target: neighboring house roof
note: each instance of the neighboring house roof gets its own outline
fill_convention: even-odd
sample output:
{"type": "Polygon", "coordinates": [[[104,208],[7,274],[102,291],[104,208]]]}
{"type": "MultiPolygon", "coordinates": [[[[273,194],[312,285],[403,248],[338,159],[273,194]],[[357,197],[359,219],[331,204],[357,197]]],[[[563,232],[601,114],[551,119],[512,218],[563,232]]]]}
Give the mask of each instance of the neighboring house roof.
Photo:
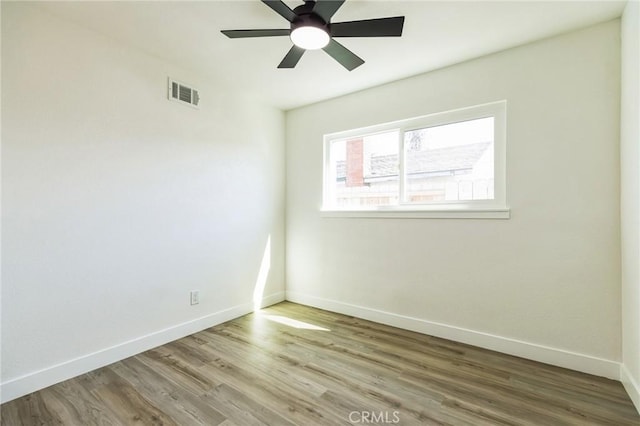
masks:
{"type": "MultiPolygon", "coordinates": [[[[471,170],[492,142],[476,143],[451,147],[412,152],[407,157],[407,169],[409,177],[421,177],[442,175],[471,170]]],[[[365,180],[374,180],[387,177],[397,177],[399,160],[397,154],[372,156],[371,161],[370,172],[364,176],[365,180]]],[[[337,161],[337,180],[344,180],[346,176],[346,161],[337,161]]]]}

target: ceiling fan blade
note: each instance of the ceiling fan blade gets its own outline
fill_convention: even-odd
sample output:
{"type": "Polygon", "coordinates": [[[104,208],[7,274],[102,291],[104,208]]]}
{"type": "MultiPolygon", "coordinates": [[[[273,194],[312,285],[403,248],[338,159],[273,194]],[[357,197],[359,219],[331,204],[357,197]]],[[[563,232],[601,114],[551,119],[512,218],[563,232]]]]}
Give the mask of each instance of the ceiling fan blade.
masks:
{"type": "Polygon", "coordinates": [[[288,36],[290,33],[290,29],[248,29],[246,30],[222,30],[221,32],[225,35],[230,38],[245,38],[260,37],[283,36],[288,36]]]}
{"type": "Polygon", "coordinates": [[[330,29],[332,37],[379,37],[402,36],[403,26],[405,18],[401,17],[380,18],[376,19],[352,21],[346,22],[332,23],[330,29]]]}
{"type": "Polygon", "coordinates": [[[262,0],[262,2],[268,6],[280,15],[290,22],[292,22],[296,18],[296,14],[284,3],[280,0],[262,0]]]}
{"type": "Polygon", "coordinates": [[[305,51],[305,49],[299,47],[294,45],[289,51],[282,61],[278,66],[278,68],[293,68],[295,67],[305,51]]]}
{"type": "Polygon", "coordinates": [[[331,18],[342,5],[345,0],[316,0],[315,6],[312,11],[321,17],[326,21],[324,22],[329,22],[331,18]]]}
{"type": "Polygon", "coordinates": [[[364,63],[364,61],[352,52],[336,41],[331,38],[329,44],[322,49],[347,69],[351,71],[364,63]]]}

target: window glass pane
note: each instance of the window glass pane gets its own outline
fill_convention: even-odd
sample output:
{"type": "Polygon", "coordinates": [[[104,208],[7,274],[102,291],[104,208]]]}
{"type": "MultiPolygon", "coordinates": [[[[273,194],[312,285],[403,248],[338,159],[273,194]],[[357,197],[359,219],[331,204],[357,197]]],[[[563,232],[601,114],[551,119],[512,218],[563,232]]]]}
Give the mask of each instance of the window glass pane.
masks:
{"type": "Polygon", "coordinates": [[[393,131],[360,137],[356,137],[331,142],[329,146],[329,173],[330,197],[335,207],[344,208],[385,206],[398,204],[399,192],[398,166],[399,162],[399,136],[398,131],[393,131]]]}
{"type": "Polygon", "coordinates": [[[425,128],[405,132],[404,138],[405,156],[405,201],[409,203],[425,203],[472,200],[486,200],[494,198],[494,117],[484,118],[425,128]]]}

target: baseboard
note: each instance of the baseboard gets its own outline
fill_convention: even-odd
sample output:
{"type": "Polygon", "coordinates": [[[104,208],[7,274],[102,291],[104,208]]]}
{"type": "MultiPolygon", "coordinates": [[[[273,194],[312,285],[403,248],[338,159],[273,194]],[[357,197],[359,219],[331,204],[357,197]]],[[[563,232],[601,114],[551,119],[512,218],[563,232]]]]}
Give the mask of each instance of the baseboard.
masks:
{"type": "MultiPolygon", "coordinates": [[[[3,382],[0,386],[1,404],[19,397],[121,360],[153,348],[192,334],[252,312],[254,308],[253,301],[235,306],[161,330],[71,360],[3,382]]],[[[261,307],[268,306],[283,301],[285,297],[285,292],[278,292],[273,294],[263,297],[261,307]]]]}
{"type": "Polygon", "coordinates": [[[617,362],[582,354],[522,341],[482,332],[383,311],[294,292],[286,291],[286,299],[290,301],[356,317],[429,335],[472,345],[540,362],[617,380],[620,380],[620,364],[617,362]]]}
{"type": "Polygon", "coordinates": [[[629,371],[624,363],[620,367],[620,380],[635,406],[640,414],[640,385],[633,377],[629,371]]]}

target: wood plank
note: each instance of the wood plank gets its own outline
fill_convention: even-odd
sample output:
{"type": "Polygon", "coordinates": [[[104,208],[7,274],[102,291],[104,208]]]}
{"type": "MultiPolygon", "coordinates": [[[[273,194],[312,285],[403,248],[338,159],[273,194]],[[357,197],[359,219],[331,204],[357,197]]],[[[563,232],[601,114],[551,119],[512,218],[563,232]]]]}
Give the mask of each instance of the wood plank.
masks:
{"type": "Polygon", "coordinates": [[[129,359],[125,362],[116,363],[111,366],[112,370],[128,382],[144,397],[161,408],[181,425],[192,425],[213,426],[221,424],[226,420],[225,416],[211,406],[200,402],[196,394],[185,391],[169,379],[134,357],[129,359]]]}
{"type": "Polygon", "coordinates": [[[179,426],[179,424],[158,406],[153,404],[125,380],[120,377],[112,368],[106,369],[104,376],[108,378],[108,382],[91,392],[98,398],[116,415],[120,424],[132,425],[179,426]]]}

